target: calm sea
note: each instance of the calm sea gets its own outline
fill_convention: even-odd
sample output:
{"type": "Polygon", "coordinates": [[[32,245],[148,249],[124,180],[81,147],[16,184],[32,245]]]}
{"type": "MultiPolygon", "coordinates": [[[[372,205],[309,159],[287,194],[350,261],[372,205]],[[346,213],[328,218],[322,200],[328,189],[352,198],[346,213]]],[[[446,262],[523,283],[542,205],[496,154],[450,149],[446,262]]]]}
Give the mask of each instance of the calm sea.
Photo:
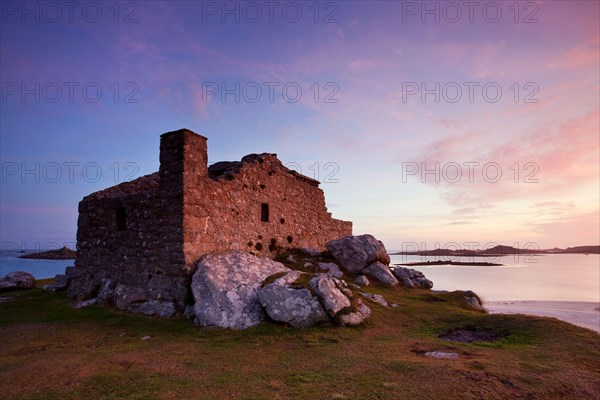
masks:
{"type": "MultiPolygon", "coordinates": [[[[487,301],[520,300],[563,301],[600,301],[600,254],[551,254],[549,255],[510,255],[499,257],[455,257],[452,261],[481,262],[490,262],[504,264],[503,266],[420,266],[408,267],[422,271],[434,284],[434,290],[473,290],[487,301]]],[[[448,258],[439,256],[431,257],[392,255],[392,264],[412,262],[434,261],[448,258]]]]}
{"type": "MultiPolygon", "coordinates": [[[[74,265],[74,260],[49,260],[27,259],[19,259],[18,257],[24,254],[14,250],[3,250],[0,254],[0,277],[4,276],[11,272],[18,271],[23,271],[31,273],[36,279],[41,279],[54,278],[55,275],[64,273],[65,267],[74,265]]],[[[28,253],[35,251],[26,251],[28,253]]]]}
{"type": "MultiPolygon", "coordinates": [[[[596,254],[585,255],[581,254],[554,254],[556,255],[508,256],[489,258],[455,258],[454,261],[485,261],[504,264],[503,266],[416,266],[412,268],[422,271],[428,279],[434,281],[434,290],[473,290],[487,301],[520,300],[563,301],[600,301],[600,256],[596,254]]],[[[5,251],[0,254],[0,277],[17,270],[31,273],[37,279],[53,278],[57,274],[64,273],[65,267],[75,264],[73,260],[46,260],[20,259],[18,251],[5,251]]],[[[425,261],[436,261],[443,257],[431,257],[392,255],[392,264],[425,261]]]]}

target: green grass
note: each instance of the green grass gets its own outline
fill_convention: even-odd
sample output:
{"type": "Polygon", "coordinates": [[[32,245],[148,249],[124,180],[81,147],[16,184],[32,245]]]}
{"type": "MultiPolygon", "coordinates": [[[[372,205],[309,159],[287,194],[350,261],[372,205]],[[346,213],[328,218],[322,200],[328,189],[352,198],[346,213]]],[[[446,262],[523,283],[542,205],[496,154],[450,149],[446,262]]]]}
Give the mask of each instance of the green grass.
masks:
{"type": "Polygon", "coordinates": [[[40,289],[2,293],[11,300],[0,303],[0,392],[5,399],[162,399],[192,398],[203,399],[376,399],[421,398],[499,399],[510,398],[598,398],[600,383],[600,340],[598,334],[553,319],[510,315],[489,315],[468,309],[461,292],[433,295],[427,291],[372,286],[366,290],[384,296],[388,302],[399,304],[398,308],[386,308],[368,302],[373,314],[366,324],[358,327],[337,327],[330,324],[306,329],[296,329],[272,322],[242,331],[197,328],[183,318],[168,320],[122,313],[96,306],[78,310],[71,309],[64,292],[46,294],[40,289]],[[496,342],[454,343],[440,339],[437,335],[458,328],[501,332],[503,337],[496,342]],[[422,353],[435,350],[458,352],[459,360],[437,360],[426,358],[422,353]]]}
{"type": "Polygon", "coordinates": [[[310,285],[310,281],[315,275],[316,274],[307,273],[303,273],[290,285],[291,287],[300,288],[311,289],[310,285]]]}

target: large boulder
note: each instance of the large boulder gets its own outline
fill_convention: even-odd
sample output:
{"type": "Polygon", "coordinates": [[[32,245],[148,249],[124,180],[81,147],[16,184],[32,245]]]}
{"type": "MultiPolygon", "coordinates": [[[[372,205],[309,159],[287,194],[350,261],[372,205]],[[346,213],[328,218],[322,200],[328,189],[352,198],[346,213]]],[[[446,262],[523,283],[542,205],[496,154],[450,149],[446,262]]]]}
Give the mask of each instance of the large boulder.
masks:
{"type": "Polygon", "coordinates": [[[19,289],[30,289],[35,287],[35,278],[30,274],[26,272],[19,271],[15,271],[8,274],[4,277],[0,279],[0,291],[19,289]]]}
{"type": "Polygon", "coordinates": [[[340,287],[336,279],[327,274],[319,273],[312,278],[309,283],[310,287],[319,298],[325,309],[330,316],[334,318],[342,310],[351,306],[351,303],[347,296],[342,291],[343,287],[340,287]]]}
{"type": "Polygon", "coordinates": [[[373,235],[366,234],[358,236],[347,236],[327,243],[326,247],[329,251],[345,270],[352,273],[360,273],[366,267],[376,261],[378,261],[385,265],[389,265],[390,259],[383,243],[372,236],[373,235]]]}
{"type": "Polygon", "coordinates": [[[73,308],[78,309],[89,307],[98,303],[98,298],[94,298],[86,300],[73,303],[73,308]]]}
{"type": "Polygon", "coordinates": [[[341,278],[343,277],[343,273],[340,269],[337,264],[333,263],[329,262],[331,263],[318,262],[318,268],[319,270],[327,273],[327,274],[336,278],[341,278]]]}
{"type": "Polygon", "coordinates": [[[266,278],[279,273],[286,273],[291,270],[282,264],[267,258],[259,257],[239,251],[225,251],[204,256],[198,263],[192,279],[191,289],[195,301],[194,310],[195,316],[194,323],[199,326],[206,327],[216,327],[238,329],[242,329],[257,325],[265,319],[265,314],[258,300],[257,293],[266,278]]]}
{"type": "Polygon", "coordinates": [[[148,296],[146,292],[143,288],[119,284],[114,290],[113,298],[113,302],[116,309],[121,310],[128,310],[133,312],[137,311],[137,306],[134,304],[144,302],[148,300],[148,296]]]}
{"type": "Polygon", "coordinates": [[[113,306],[115,301],[115,290],[117,285],[109,279],[104,279],[101,285],[97,295],[98,301],[100,304],[105,305],[113,306]]]}
{"type": "Polygon", "coordinates": [[[64,290],[66,290],[68,286],[70,279],[66,274],[57,274],[56,276],[55,274],[55,279],[54,283],[44,285],[42,290],[49,292],[54,292],[64,290]]]}
{"type": "Polygon", "coordinates": [[[389,307],[390,305],[385,299],[384,297],[378,294],[374,294],[367,292],[362,292],[361,295],[385,307],[389,307]]]}
{"type": "Polygon", "coordinates": [[[361,324],[364,320],[370,316],[371,311],[360,299],[355,298],[345,282],[324,273],[318,273],[309,282],[309,286],[319,299],[324,308],[333,321],[339,324],[346,325],[356,325],[361,324]]]}
{"type": "Polygon", "coordinates": [[[336,323],[344,325],[356,325],[362,323],[370,314],[370,309],[359,299],[354,298],[353,294],[345,282],[326,273],[316,273],[308,282],[308,288],[304,279],[300,279],[301,283],[297,283],[304,273],[297,271],[292,271],[257,291],[260,303],[265,307],[267,313],[273,320],[285,322],[296,327],[304,327],[311,326],[323,321],[331,320],[336,323]]]}
{"type": "Polygon", "coordinates": [[[410,288],[418,287],[426,289],[431,289],[433,286],[433,282],[427,279],[422,272],[412,269],[401,267],[395,266],[392,271],[395,277],[401,282],[403,286],[410,288]]]}
{"type": "Polygon", "coordinates": [[[346,325],[358,325],[362,323],[370,316],[371,312],[370,308],[365,305],[360,299],[355,299],[355,310],[339,315],[338,318],[339,323],[346,325]]]}
{"type": "Polygon", "coordinates": [[[81,301],[95,298],[102,283],[102,280],[98,277],[88,268],[76,267],[67,267],[65,270],[65,274],[69,282],[67,290],[67,296],[74,301],[81,301]]]}
{"type": "Polygon", "coordinates": [[[468,290],[464,292],[464,298],[468,306],[478,311],[485,311],[480,298],[476,293],[470,290],[468,290]]]}
{"type": "Polygon", "coordinates": [[[278,321],[287,323],[294,327],[309,327],[321,322],[329,320],[323,308],[319,302],[307,288],[296,288],[292,287],[294,282],[303,274],[299,271],[291,271],[291,272],[258,290],[258,299],[271,319],[278,321]]]}
{"type": "Polygon", "coordinates": [[[371,277],[388,286],[394,286],[398,285],[398,281],[392,273],[387,265],[385,265],[378,261],[376,261],[364,268],[363,273],[371,277]]]}
{"type": "Polygon", "coordinates": [[[388,286],[394,286],[398,284],[398,280],[394,276],[389,268],[390,258],[382,242],[378,240],[371,235],[366,234],[358,236],[348,236],[328,242],[325,246],[346,271],[353,273],[366,275],[388,286]]]}
{"type": "Polygon", "coordinates": [[[369,286],[370,283],[368,279],[365,275],[359,275],[354,281],[355,284],[359,286],[369,286]]]}
{"type": "Polygon", "coordinates": [[[151,316],[157,316],[163,318],[169,318],[176,314],[177,311],[174,303],[169,301],[157,300],[149,300],[151,301],[144,302],[130,306],[130,311],[136,312],[151,316]]]}

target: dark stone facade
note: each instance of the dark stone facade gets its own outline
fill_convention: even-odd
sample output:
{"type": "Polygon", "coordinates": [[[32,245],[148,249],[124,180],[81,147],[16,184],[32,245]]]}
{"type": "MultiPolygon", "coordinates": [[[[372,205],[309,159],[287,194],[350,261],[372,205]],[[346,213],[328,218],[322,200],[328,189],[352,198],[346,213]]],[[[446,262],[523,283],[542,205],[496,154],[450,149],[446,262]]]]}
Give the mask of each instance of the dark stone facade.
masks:
{"type": "Polygon", "coordinates": [[[221,250],[237,249],[264,256],[274,256],[278,251],[296,248],[316,248],[324,251],[326,242],[352,234],[352,223],[332,218],[325,205],[324,193],[319,187],[319,182],[287,169],[274,154],[254,154],[246,156],[239,162],[222,162],[207,166],[207,139],[188,130],[179,130],[161,135],[159,172],[88,195],[79,203],[76,268],[71,270],[70,297],[79,300],[97,297],[99,302],[135,312],[153,313],[154,306],[165,308],[165,304],[172,303],[179,312],[191,301],[189,283],[196,264],[202,255],[221,250]]]}

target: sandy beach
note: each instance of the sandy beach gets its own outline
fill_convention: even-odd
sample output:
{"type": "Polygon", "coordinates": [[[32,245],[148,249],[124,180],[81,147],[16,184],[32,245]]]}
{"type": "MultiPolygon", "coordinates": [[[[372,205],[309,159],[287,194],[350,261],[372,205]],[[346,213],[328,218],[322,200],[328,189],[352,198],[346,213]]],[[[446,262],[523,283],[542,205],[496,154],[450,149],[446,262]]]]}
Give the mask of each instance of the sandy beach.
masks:
{"type": "Polygon", "coordinates": [[[549,317],[553,317],[570,323],[574,325],[590,329],[600,333],[600,303],[596,302],[560,301],[492,301],[490,302],[485,302],[484,306],[490,313],[513,314],[523,314],[549,317]]]}

